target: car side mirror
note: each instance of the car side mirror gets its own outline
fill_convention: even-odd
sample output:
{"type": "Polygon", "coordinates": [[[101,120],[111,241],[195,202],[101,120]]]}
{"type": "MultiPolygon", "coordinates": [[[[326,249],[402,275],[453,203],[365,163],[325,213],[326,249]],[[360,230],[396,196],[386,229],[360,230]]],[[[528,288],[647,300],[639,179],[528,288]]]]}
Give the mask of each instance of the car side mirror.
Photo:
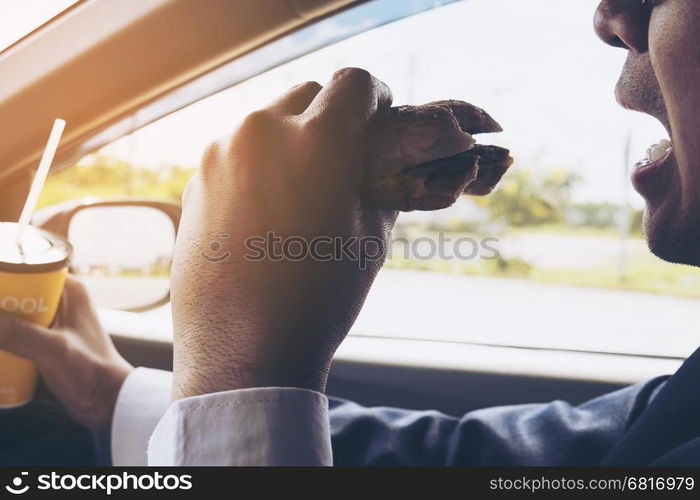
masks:
{"type": "Polygon", "coordinates": [[[37,214],[34,224],[67,238],[74,248],[69,268],[86,286],[96,304],[100,307],[137,312],[153,309],[169,301],[169,283],[176,233],[180,217],[180,206],[173,203],[149,200],[122,199],[90,200],[64,203],[48,207],[37,214]]]}

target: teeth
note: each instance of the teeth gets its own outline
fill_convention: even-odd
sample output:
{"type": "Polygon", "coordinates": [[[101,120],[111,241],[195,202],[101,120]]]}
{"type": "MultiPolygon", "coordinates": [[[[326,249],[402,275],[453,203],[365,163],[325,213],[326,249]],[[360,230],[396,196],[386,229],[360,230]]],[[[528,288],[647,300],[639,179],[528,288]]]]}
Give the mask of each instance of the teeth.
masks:
{"type": "Polygon", "coordinates": [[[652,145],[646,152],[647,158],[645,159],[649,162],[654,162],[659,160],[663,158],[673,146],[673,144],[669,139],[665,139],[656,144],[652,145]]]}

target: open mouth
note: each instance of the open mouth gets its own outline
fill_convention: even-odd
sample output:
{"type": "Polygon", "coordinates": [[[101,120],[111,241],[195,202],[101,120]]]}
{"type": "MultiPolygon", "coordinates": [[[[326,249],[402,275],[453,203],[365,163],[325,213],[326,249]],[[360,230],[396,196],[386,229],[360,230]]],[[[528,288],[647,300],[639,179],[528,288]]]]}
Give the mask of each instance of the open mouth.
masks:
{"type": "MultiPolygon", "coordinates": [[[[677,165],[674,144],[671,139],[663,139],[647,149],[645,158],[635,164],[631,177],[632,182],[636,190],[645,198],[647,202],[658,206],[665,200],[676,178],[677,165]]],[[[628,83],[633,80],[638,81],[644,80],[644,73],[641,73],[633,78],[623,73],[615,89],[615,94],[618,101],[623,108],[641,112],[658,120],[671,138],[673,137],[671,126],[665,104],[656,85],[652,85],[645,96],[635,90],[635,86],[628,83]]]]}
{"type": "Polygon", "coordinates": [[[670,184],[670,180],[672,176],[672,165],[675,160],[674,148],[672,140],[665,139],[647,148],[646,157],[636,164],[632,173],[632,182],[636,190],[648,201],[660,201],[664,198],[670,184]]]}
{"type": "Polygon", "coordinates": [[[649,163],[653,163],[663,159],[665,157],[666,157],[673,148],[673,142],[667,139],[663,139],[663,140],[647,149],[647,156],[646,161],[649,163]]]}
{"type": "Polygon", "coordinates": [[[663,139],[658,143],[654,144],[647,149],[645,158],[638,162],[635,166],[635,170],[651,168],[657,165],[661,165],[670,155],[674,150],[672,141],[668,139],[663,139]]]}

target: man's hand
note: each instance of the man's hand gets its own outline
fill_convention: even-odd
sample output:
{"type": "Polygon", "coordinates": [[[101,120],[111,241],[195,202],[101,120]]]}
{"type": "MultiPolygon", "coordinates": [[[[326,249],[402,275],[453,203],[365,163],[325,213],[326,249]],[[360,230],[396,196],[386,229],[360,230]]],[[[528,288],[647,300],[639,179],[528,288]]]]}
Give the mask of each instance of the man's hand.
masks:
{"type": "Polygon", "coordinates": [[[55,324],[51,329],[43,328],[9,315],[0,315],[0,349],[33,361],[50,391],[76,421],[100,432],[109,430],[117,396],[125,379],[133,367],[122,358],[101,326],[87,292],[81,283],[69,277],[66,283],[55,324]]]}
{"type": "Polygon", "coordinates": [[[387,86],[363,70],[351,68],[339,71],[325,88],[313,81],[297,86],[267,107],[248,116],[232,137],[211,146],[204,155],[201,167],[186,189],[172,275],[172,299],[175,336],[174,399],[225,390],[259,386],[294,386],[323,391],[331,359],[352,325],[383,262],[390,231],[398,213],[391,211],[368,210],[360,207],[359,188],[363,173],[367,127],[377,110],[391,105],[391,93],[387,86]]]}

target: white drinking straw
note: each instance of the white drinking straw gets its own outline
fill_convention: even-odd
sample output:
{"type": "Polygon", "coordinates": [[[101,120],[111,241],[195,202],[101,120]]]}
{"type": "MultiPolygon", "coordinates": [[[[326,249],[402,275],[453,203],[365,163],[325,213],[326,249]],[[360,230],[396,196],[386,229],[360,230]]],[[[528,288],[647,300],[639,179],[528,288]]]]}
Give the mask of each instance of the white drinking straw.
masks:
{"type": "Polygon", "coordinates": [[[16,237],[17,245],[21,247],[21,243],[23,235],[30,222],[49,171],[67,122],[62,119],[56,119],[54,123],[29,192],[19,219],[16,237]]]}

